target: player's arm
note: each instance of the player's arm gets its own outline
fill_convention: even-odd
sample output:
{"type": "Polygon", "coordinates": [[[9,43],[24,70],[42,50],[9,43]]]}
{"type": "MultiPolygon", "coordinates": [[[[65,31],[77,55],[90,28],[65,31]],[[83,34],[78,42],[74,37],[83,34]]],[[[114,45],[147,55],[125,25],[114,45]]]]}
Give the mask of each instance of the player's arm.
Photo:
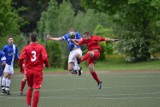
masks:
{"type": "Polygon", "coordinates": [[[71,42],[76,45],[79,46],[80,46],[85,43],[83,38],[79,39],[81,40],[75,39],[71,39],[71,42]]]}
{"type": "Polygon", "coordinates": [[[48,35],[45,37],[49,40],[57,41],[62,40],[64,39],[61,37],[55,38],[57,37],[52,37],[49,35],[48,35]]]}
{"type": "Polygon", "coordinates": [[[24,60],[26,57],[25,47],[22,51],[22,53],[20,55],[19,59],[20,71],[21,72],[23,73],[24,71],[24,66],[23,68],[24,60]]]}
{"type": "Polygon", "coordinates": [[[46,67],[49,67],[48,58],[47,52],[46,51],[44,47],[43,46],[42,53],[42,58],[44,63],[46,67]]]}
{"type": "Polygon", "coordinates": [[[118,39],[114,39],[110,38],[101,37],[100,40],[101,41],[114,42],[118,41],[118,39]]]}

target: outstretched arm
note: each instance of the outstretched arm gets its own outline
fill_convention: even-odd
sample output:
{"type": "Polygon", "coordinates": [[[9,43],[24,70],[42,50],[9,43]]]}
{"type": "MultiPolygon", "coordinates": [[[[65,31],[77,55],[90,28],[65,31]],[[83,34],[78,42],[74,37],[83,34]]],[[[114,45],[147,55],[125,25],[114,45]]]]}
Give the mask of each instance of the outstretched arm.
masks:
{"type": "Polygon", "coordinates": [[[109,41],[113,42],[120,41],[117,39],[105,38],[105,41],[109,41]]]}
{"type": "Polygon", "coordinates": [[[48,35],[45,37],[49,40],[57,41],[62,40],[62,37],[57,37],[59,38],[52,37],[49,35],[48,35]]]}

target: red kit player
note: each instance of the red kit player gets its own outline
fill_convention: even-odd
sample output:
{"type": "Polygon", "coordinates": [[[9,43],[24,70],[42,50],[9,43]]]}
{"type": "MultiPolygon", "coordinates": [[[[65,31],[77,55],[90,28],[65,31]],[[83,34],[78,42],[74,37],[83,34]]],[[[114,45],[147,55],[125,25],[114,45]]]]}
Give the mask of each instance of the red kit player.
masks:
{"type": "Polygon", "coordinates": [[[44,63],[46,67],[50,66],[48,64],[48,56],[44,47],[38,43],[37,42],[37,35],[36,33],[32,33],[30,36],[31,43],[27,46],[23,48],[22,52],[19,59],[20,65],[20,72],[24,72],[23,65],[24,59],[25,61],[25,67],[26,77],[28,85],[28,89],[26,95],[26,99],[27,107],[31,107],[32,104],[32,107],[37,107],[39,99],[40,94],[39,91],[41,87],[43,78],[43,73],[42,71],[44,67],[44,63]],[[33,95],[33,100],[32,98],[33,95]]]}

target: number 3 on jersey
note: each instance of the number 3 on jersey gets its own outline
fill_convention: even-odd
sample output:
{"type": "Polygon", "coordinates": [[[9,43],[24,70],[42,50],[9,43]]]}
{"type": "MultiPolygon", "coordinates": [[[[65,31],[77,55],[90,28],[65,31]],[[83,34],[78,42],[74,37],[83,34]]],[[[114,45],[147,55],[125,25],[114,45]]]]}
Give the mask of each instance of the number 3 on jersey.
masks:
{"type": "Polygon", "coordinates": [[[31,61],[33,62],[37,59],[36,55],[36,51],[31,51],[32,56],[31,61]]]}

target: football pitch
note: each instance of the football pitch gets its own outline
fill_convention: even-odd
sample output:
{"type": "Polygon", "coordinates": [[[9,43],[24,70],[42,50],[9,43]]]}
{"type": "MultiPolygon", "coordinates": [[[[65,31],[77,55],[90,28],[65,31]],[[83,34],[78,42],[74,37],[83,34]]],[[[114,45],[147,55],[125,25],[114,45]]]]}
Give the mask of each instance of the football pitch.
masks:
{"type": "MultiPolygon", "coordinates": [[[[88,73],[83,73],[82,76],[67,74],[68,73],[62,74],[47,74],[44,73],[44,79],[43,84],[41,89],[40,98],[39,102],[38,107],[160,107],[160,72],[156,71],[134,71],[117,72],[111,71],[104,71],[102,72],[97,72],[99,76],[103,82],[103,86],[101,90],[99,90],[96,83],[93,79],[91,75],[88,73]]],[[[0,107],[26,107],[25,98],[25,96],[19,96],[18,92],[19,88],[20,82],[23,76],[21,75],[14,75],[12,78],[11,90],[11,94],[12,95],[8,96],[2,93],[0,93],[0,107]]],[[[25,87],[25,92],[27,88],[28,87],[25,87]]]]}

